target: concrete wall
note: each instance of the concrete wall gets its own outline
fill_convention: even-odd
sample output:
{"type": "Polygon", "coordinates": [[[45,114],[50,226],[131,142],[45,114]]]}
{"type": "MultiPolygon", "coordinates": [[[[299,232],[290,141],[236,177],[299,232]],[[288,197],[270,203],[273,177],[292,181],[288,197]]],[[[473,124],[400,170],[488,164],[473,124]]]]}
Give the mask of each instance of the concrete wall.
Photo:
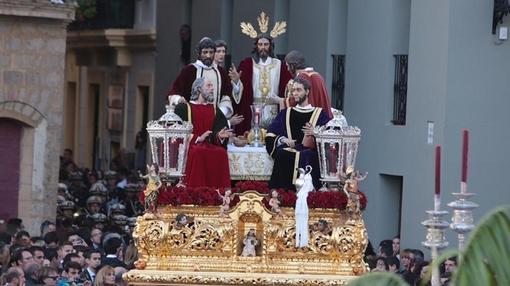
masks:
{"type": "MultiPolygon", "coordinates": [[[[366,214],[370,238],[374,243],[394,235],[395,223],[389,215],[396,206],[389,193],[384,193],[387,188],[385,181],[379,174],[403,176],[402,219],[402,247],[419,247],[425,236],[425,230],[420,224],[426,217],[424,211],[433,207],[433,149],[435,144],[443,145],[443,207],[454,198],[449,193],[458,191],[460,178],[461,128],[470,128],[472,139],[470,149],[470,190],[483,194],[474,198],[481,206],[475,213],[477,220],[493,207],[510,201],[510,195],[505,188],[504,174],[509,170],[508,153],[505,143],[509,138],[506,126],[509,114],[504,109],[508,104],[508,44],[496,45],[494,37],[491,33],[492,15],[492,4],[475,1],[411,1],[411,7],[404,1],[349,1],[347,51],[346,112],[351,124],[359,125],[363,133],[358,168],[369,172],[369,178],[361,185],[367,192],[370,204],[366,214]],[[395,126],[390,123],[392,114],[393,54],[406,53],[407,48],[409,56],[407,122],[405,126],[395,126]],[[427,125],[429,121],[434,122],[433,144],[427,144],[427,125]],[[404,26],[399,24],[409,22],[409,37],[404,26]]],[[[451,244],[455,247],[455,234],[451,231],[447,234],[451,244]]]]}

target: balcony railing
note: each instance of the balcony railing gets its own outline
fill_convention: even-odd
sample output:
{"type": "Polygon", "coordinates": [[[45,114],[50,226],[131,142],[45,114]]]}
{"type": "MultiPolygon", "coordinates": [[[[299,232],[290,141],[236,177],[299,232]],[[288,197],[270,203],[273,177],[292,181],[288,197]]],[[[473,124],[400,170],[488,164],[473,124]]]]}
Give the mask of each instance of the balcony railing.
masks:
{"type": "Polygon", "coordinates": [[[108,29],[114,28],[125,29],[133,29],[135,10],[135,0],[83,0],[78,2],[79,6],[76,12],[76,20],[69,25],[69,30],[85,30],[108,29]]]}

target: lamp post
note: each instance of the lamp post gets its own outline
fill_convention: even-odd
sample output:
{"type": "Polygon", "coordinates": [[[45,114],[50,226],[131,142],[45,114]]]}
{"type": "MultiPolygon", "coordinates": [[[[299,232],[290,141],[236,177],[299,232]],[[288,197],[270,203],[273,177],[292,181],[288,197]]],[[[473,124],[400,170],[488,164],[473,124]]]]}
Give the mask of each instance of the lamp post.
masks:
{"type": "Polygon", "coordinates": [[[179,116],[175,114],[173,105],[166,105],[166,113],[157,120],[153,120],[147,123],[147,131],[149,135],[150,143],[150,148],[152,156],[152,162],[158,166],[158,174],[162,181],[172,182],[177,181],[184,176],[187,153],[189,145],[189,141],[193,128],[192,124],[182,120],[179,116]]]}
{"type": "Polygon", "coordinates": [[[338,188],[342,178],[346,176],[347,167],[355,168],[355,164],[359,141],[361,136],[361,130],[357,127],[349,126],[345,118],[340,110],[333,110],[334,118],[325,125],[319,127],[315,127],[314,131],[319,157],[320,173],[323,184],[323,188],[338,188]]]}

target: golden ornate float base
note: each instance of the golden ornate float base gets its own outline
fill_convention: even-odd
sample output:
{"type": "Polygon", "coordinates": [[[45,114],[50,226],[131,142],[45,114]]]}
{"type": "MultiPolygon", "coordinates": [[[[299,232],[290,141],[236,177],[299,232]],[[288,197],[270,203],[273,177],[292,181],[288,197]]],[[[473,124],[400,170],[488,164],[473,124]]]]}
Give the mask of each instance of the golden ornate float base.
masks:
{"type": "Polygon", "coordinates": [[[364,222],[359,212],[349,212],[331,209],[310,209],[308,217],[309,231],[308,247],[297,248],[294,209],[290,208],[282,208],[282,213],[276,213],[267,209],[263,202],[264,196],[254,191],[246,191],[240,195],[240,201],[233,209],[226,211],[224,216],[220,216],[219,207],[182,206],[177,207],[169,206],[160,208],[155,214],[148,213],[139,218],[133,235],[140,257],[135,264],[138,270],[129,271],[124,277],[131,285],[345,285],[351,278],[367,272],[367,266],[363,259],[364,251],[368,243],[364,222]]]}
{"type": "Polygon", "coordinates": [[[124,276],[130,283],[130,285],[208,285],[216,286],[225,285],[258,285],[262,286],[271,285],[308,285],[321,286],[346,285],[352,279],[357,278],[354,276],[328,275],[291,274],[257,273],[219,272],[195,272],[173,271],[143,270],[132,270],[124,276]]]}

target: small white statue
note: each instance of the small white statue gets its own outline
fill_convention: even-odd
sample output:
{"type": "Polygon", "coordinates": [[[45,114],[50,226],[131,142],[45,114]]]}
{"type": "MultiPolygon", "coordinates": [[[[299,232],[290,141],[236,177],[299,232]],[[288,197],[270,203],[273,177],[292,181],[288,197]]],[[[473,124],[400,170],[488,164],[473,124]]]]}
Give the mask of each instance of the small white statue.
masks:
{"type": "Polygon", "coordinates": [[[250,229],[246,235],[245,239],[243,241],[244,246],[243,249],[241,256],[246,257],[250,256],[255,258],[256,254],[256,246],[258,245],[258,241],[255,234],[255,230],[254,229],[250,229]]]}
{"type": "Polygon", "coordinates": [[[307,201],[308,193],[314,190],[312,178],[311,173],[312,167],[308,165],[304,169],[299,167],[299,176],[296,180],[295,184],[297,189],[297,197],[295,209],[295,220],[296,224],[295,228],[296,234],[296,247],[300,248],[308,246],[309,235],[308,224],[308,208],[307,201]]]}

